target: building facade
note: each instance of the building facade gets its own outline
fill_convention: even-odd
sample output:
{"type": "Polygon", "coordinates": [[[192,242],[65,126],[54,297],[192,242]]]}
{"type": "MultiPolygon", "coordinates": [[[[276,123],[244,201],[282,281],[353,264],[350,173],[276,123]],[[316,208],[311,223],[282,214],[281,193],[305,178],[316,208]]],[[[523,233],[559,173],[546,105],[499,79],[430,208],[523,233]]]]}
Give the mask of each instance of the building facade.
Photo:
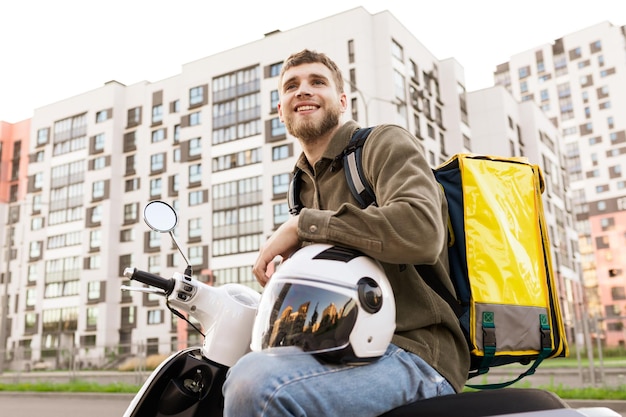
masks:
{"type": "Polygon", "coordinates": [[[349,108],[347,116],[366,126],[389,121],[405,127],[418,137],[432,167],[448,159],[454,153],[474,150],[462,67],[453,59],[439,61],[388,12],[371,14],[360,7],[284,32],[271,32],[257,41],[182,65],[181,73],[157,82],[143,82],[128,86],[112,81],[95,90],[36,109],[30,122],[29,161],[20,221],[11,226],[16,238],[7,246],[17,256],[3,260],[13,276],[7,286],[9,298],[8,366],[19,370],[43,360],[55,367],[90,366],[107,368],[132,355],[166,354],[184,345],[199,343],[198,336],[170,314],[163,300],[147,294],[122,292],[124,268],[131,266],[167,277],[186,266],[167,236],[150,231],[142,222],[142,210],[149,201],[160,199],[173,205],[180,215],[176,235],[199,280],[216,285],[233,282],[256,286],[251,270],[262,242],[289,216],[286,196],[293,166],[300,151],[298,142],[288,135],[277,114],[278,77],[284,57],[308,47],[328,54],[344,72],[349,108]]]}
{"type": "Polygon", "coordinates": [[[579,239],[583,279],[586,289],[586,297],[590,315],[603,322],[603,332],[596,334],[609,346],[624,346],[626,337],[624,325],[626,316],[626,258],[622,249],[626,242],[626,225],[623,212],[626,207],[626,181],[623,172],[626,167],[626,117],[623,110],[626,105],[626,28],[603,22],[524,52],[512,56],[509,62],[499,65],[494,74],[496,84],[504,86],[517,100],[533,102],[544,111],[560,131],[560,137],[565,147],[564,160],[569,180],[567,191],[571,196],[579,239]]]}

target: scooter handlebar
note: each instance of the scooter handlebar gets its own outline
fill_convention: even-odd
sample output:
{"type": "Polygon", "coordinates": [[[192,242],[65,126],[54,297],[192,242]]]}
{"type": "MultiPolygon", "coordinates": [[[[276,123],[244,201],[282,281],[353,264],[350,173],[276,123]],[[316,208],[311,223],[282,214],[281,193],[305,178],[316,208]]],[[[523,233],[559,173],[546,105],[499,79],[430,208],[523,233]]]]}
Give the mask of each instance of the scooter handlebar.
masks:
{"type": "Polygon", "coordinates": [[[144,271],[139,270],[136,268],[126,268],[124,271],[124,276],[128,277],[129,279],[138,281],[150,286],[158,288],[164,290],[167,295],[171,294],[175,287],[175,283],[173,279],[166,279],[154,274],[144,271]]]}

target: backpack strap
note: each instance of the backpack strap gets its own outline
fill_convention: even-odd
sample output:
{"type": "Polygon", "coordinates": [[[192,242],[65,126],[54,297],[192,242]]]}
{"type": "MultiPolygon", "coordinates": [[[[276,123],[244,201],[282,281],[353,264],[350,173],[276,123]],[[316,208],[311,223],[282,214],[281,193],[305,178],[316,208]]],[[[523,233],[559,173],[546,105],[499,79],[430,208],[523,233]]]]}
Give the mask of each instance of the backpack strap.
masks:
{"type": "Polygon", "coordinates": [[[362,209],[372,204],[376,204],[376,198],[374,192],[366,179],[363,167],[362,160],[363,147],[368,136],[372,129],[372,127],[361,129],[357,129],[352,136],[350,141],[343,153],[343,163],[346,180],[352,194],[359,204],[362,209]]]}
{"type": "Polygon", "coordinates": [[[303,172],[300,168],[296,168],[292,174],[292,178],[289,185],[288,192],[288,199],[289,213],[294,216],[298,215],[302,209],[303,205],[300,199],[300,178],[303,172]]]}

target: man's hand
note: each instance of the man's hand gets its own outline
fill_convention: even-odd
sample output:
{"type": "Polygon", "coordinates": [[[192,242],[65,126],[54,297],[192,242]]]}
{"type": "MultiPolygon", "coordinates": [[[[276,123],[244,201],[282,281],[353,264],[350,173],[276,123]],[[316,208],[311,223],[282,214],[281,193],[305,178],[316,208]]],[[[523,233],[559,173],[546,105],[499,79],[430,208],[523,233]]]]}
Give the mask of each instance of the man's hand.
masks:
{"type": "Polygon", "coordinates": [[[284,259],[288,258],[292,253],[300,247],[301,243],[298,237],[297,231],[298,219],[297,215],[289,218],[286,222],[282,224],[262,246],[258,257],[253,268],[253,273],[258,282],[264,287],[270,278],[267,274],[267,268],[269,263],[273,261],[276,256],[280,256],[284,259]]]}

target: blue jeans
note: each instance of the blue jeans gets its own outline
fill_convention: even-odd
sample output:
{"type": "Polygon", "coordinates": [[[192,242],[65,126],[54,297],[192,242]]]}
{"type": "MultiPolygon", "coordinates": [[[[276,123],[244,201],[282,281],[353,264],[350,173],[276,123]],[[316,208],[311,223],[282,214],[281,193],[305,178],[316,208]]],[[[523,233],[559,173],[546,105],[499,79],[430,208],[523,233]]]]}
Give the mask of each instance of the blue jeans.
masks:
{"type": "Polygon", "coordinates": [[[381,359],[366,365],[352,366],[321,363],[310,355],[273,355],[261,352],[249,353],[243,357],[230,369],[223,389],[225,398],[224,417],[262,416],[266,417],[285,416],[311,417],[334,416],[377,416],[402,405],[421,399],[454,393],[452,386],[436,371],[418,356],[391,344],[381,359]]]}

